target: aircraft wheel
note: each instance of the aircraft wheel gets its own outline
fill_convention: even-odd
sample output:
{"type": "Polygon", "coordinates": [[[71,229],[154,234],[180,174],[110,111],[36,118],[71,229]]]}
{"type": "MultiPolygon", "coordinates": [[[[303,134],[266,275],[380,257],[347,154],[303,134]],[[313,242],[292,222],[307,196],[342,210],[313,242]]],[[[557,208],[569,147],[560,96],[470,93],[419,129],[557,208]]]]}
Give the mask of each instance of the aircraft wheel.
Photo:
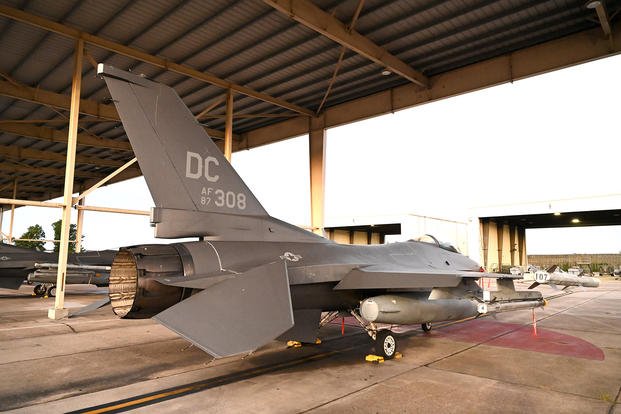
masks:
{"type": "Polygon", "coordinates": [[[377,355],[384,357],[386,360],[394,358],[397,350],[397,341],[392,331],[388,330],[382,330],[377,332],[376,336],[376,340],[375,351],[377,355]]]}
{"type": "Polygon", "coordinates": [[[34,294],[41,297],[45,295],[46,290],[45,286],[41,284],[38,284],[34,286],[34,294]]]}
{"type": "Polygon", "coordinates": [[[428,322],[421,324],[421,327],[424,332],[430,332],[432,330],[432,326],[431,322],[428,322]]]}
{"type": "Polygon", "coordinates": [[[56,290],[56,286],[52,286],[48,288],[47,293],[48,297],[55,297],[56,290]]]}

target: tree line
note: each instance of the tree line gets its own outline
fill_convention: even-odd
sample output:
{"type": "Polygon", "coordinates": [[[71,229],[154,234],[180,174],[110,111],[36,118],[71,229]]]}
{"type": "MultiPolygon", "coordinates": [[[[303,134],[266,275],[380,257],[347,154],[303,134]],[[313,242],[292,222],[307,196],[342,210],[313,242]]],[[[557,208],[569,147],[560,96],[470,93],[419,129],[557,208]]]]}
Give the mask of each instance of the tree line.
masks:
{"type": "MultiPolygon", "coordinates": [[[[18,239],[26,239],[29,241],[23,240],[15,240],[15,246],[43,251],[44,249],[46,235],[41,225],[35,224],[28,227],[28,229],[18,239]]],[[[60,240],[61,234],[62,220],[59,219],[51,224],[54,232],[54,240],[60,240]]],[[[69,240],[76,240],[77,234],[77,228],[76,224],[70,224],[69,236],[69,240]]],[[[75,252],[76,242],[69,242],[69,252],[75,252]]],[[[53,252],[58,252],[60,248],[60,242],[54,242],[53,252]]],[[[82,247],[80,251],[85,251],[82,247]]],[[[83,240],[84,236],[80,238],[83,240]]]]}

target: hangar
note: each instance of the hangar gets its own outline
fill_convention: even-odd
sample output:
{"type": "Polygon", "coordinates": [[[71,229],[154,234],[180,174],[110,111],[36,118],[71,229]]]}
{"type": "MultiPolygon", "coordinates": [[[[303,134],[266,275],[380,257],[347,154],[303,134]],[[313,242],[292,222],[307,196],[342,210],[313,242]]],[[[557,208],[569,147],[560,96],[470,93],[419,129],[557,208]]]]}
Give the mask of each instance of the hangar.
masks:
{"type": "MultiPolygon", "coordinates": [[[[182,0],[173,2],[120,0],[101,2],[83,0],[54,2],[17,0],[4,0],[0,6],[0,169],[5,172],[0,180],[0,204],[14,212],[15,206],[30,205],[63,209],[64,224],[68,224],[70,209],[149,214],[145,212],[86,205],[85,198],[97,187],[141,175],[115,109],[102,81],[94,76],[96,63],[102,62],[141,74],[174,87],[211,135],[219,139],[225,155],[308,133],[309,141],[312,228],[322,232],[325,143],[328,128],[617,54],[621,48],[617,19],[621,1],[526,0],[330,1],[281,0],[215,1],[182,0]],[[51,203],[44,201],[63,195],[63,203],[51,203]]],[[[68,251],[68,225],[63,226],[58,278],[64,274],[63,252],[68,251]]],[[[63,317],[64,290],[59,290],[51,318],[63,317]]]]}
{"type": "Polygon", "coordinates": [[[487,269],[508,272],[509,268],[517,265],[524,266],[528,265],[526,250],[526,229],[579,227],[604,226],[616,226],[621,225],[621,211],[618,207],[621,203],[621,197],[616,195],[609,195],[593,198],[582,198],[520,204],[508,206],[499,206],[483,208],[473,212],[474,217],[470,230],[471,244],[481,247],[477,253],[476,249],[471,256],[487,269]]]}

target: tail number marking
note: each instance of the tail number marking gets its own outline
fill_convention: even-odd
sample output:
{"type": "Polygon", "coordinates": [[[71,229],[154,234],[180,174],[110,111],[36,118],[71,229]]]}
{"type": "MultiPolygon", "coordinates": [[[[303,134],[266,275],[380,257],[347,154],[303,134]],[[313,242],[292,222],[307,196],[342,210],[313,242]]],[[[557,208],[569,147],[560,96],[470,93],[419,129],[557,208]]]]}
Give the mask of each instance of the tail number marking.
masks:
{"type": "Polygon", "coordinates": [[[220,189],[216,189],[214,193],[215,197],[215,205],[219,207],[236,208],[243,210],[246,208],[246,195],[242,193],[237,193],[230,191],[224,191],[220,189]]]}
{"type": "Polygon", "coordinates": [[[201,205],[209,205],[213,199],[215,205],[218,207],[236,208],[240,210],[246,209],[246,195],[243,193],[236,193],[232,191],[225,191],[221,189],[216,189],[209,187],[210,188],[203,187],[201,193],[200,201],[201,205]]]}

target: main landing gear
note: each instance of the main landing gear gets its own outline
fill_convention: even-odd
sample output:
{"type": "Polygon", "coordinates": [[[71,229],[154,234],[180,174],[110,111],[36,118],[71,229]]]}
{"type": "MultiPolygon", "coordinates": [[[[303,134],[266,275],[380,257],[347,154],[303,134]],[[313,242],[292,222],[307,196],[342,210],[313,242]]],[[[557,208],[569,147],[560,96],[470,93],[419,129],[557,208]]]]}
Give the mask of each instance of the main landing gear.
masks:
{"type": "Polygon", "coordinates": [[[376,333],[375,344],[375,353],[385,359],[391,359],[395,357],[397,350],[397,341],[392,331],[385,329],[386,330],[381,330],[376,333]]]}
{"type": "Polygon", "coordinates": [[[373,323],[370,323],[364,320],[355,310],[349,311],[352,315],[365,330],[375,343],[374,347],[375,351],[375,355],[379,356],[386,360],[393,359],[397,354],[398,343],[395,335],[390,329],[384,329],[378,330],[377,326],[373,323]]]}
{"type": "Polygon", "coordinates": [[[33,291],[36,296],[41,297],[47,296],[48,297],[55,297],[56,290],[56,286],[53,284],[48,284],[42,283],[44,284],[36,284],[34,287],[34,291],[33,291]]]}
{"type": "MultiPolygon", "coordinates": [[[[398,354],[398,343],[396,334],[389,329],[379,329],[374,323],[370,323],[363,319],[356,310],[350,310],[351,314],[366,331],[370,337],[374,340],[375,355],[381,357],[386,360],[393,359],[398,354]]],[[[421,328],[426,334],[432,330],[432,326],[431,322],[421,323],[421,328]]]]}
{"type": "Polygon", "coordinates": [[[39,284],[38,284],[34,286],[34,294],[41,297],[45,295],[46,291],[47,290],[45,285],[39,284]]]}

